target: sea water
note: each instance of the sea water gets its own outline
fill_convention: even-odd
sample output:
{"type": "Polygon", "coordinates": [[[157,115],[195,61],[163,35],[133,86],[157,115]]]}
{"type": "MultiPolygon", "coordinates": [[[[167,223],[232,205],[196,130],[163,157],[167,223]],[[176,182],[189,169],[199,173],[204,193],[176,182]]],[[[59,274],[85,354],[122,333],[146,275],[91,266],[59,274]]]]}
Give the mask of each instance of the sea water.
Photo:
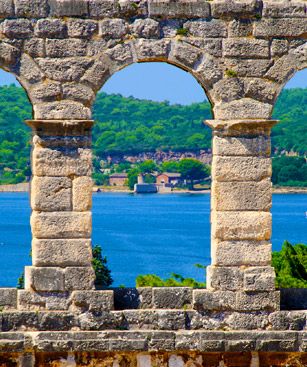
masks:
{"type": "MultiPolygon", "coordinates": [[[[152,273],[166,278],[173,272],[188,277],[194,277],[200,281],[204,281],[204,271],[194,266],[196,264],[210,265],[210,194],[157,194],[137,195],[125,193],[98,193],[93,195],[93,244],[100,244],[108,260],[108,265],[111,269],[114,280],[114,285],[134,286],[136,275],[152,273]]],[[[25,265],[31,264],[30,254],[31,234],[29,223],[30,210],[28,193],[0,193],[0,286],[15,286],[18,278],[25,265]]],[[[286,239],[292,243],[307,243],[307,194],[274,194],[272,211],[273,217],[273,234],[272,238],[273,250],[279,250],[286,239]]]]}

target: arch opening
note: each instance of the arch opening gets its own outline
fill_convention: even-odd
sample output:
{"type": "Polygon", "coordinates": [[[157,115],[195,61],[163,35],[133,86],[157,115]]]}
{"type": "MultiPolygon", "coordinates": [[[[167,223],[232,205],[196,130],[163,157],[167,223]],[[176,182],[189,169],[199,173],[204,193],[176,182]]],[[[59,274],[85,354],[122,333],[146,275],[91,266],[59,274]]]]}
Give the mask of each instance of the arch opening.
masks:
{"type": "Polygon", "coordinates": [[[210,187],[209,171],[207,167],[211,160],[211,130],[202,123],[207,118],[211,118],[211,107],[201,87],[191,75],[172,65],[166,63],[144,62],[131,65],[114,74],[98,94],[93,109],[93,116],[96,122],[93,130],[94,180],[102,185],[101,191],[113,189],[111,193],[94,194],[93,209],[93,243],[100,243],[108,257],[116,285],[135,286],[135,278],[141,274],[156,274],[165,279],[174,272],[186,277],[196,278],[200,283],[205,281],[204,270],[193,266],[196,262],[209,265],[210,261],[209,195],[182,195],[188,188],[179,167],[181,161],[185,158],[194,158],[207,170],[202,178],[198,179],[194,189],[201,187],[206,189],[210,187]],[[131,195],[131,190],[137,181],[137,175],[143,172],[145,184],[155,183],[166,195],[155,194],[149,195],[141,194],[131,195]],[[124,189],[125,193],[119,192],[124,189]]]}
{"type": "Polygon", "coordinates": [[[14,76],[0,69],[0,208],[1,214],[0,225],[1,231],[0,244],[3,255],[0,260],[0,286],[11,287],[16,287],[18,279],[23,272],[24,266],[31,263],[30,252],[31,234],[29,220],[30,216],[29,195],[28,191],[31,175],[30,152],[30,139],[31,133],[24,121],[32,117],[32,106],[26,93],[14,76]]]}
{"type": "Polygon", "coordinates": [[[296,266],[304,267],[302,260],[307,247],[306,229],[307,181],[307,131],[306,127],[307,111],[307,68],[296,73],[283,88],[278,98],[273,111],[273,118],[279,120],[278,124],[273,127],[271,135],[272,143],[272,181],[274,189],[272,211],[273,218],[272,239],[272,245],[273,251],[282,251],[278,254],[273,252],[273,263],[277,274],[277,286],[284,288],[306,287],[307,283],[299,271],[295,271],[291,256],[296,255],[296,266]]]}

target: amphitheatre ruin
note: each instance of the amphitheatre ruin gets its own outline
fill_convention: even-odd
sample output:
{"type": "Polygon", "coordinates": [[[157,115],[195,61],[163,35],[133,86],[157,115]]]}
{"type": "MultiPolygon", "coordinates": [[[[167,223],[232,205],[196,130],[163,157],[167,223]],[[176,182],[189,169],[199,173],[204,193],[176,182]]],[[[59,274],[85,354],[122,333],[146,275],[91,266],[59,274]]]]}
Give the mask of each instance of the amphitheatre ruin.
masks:
{"type": "Polygon", "coordinates": [[[301,367],[307,365],[306,310],[281,309],[280,290],[275,289],[275,274],[271,262],[271,180],[270,129],[278,122],[271,119],[273,106],[284,85],[295,73],[307,67],[307,1],[297,0],[0,0],[0,67],[6,71],[13,73],[26,91],[33,106],[33,120],[25,122],[32,128],[32,174],[31,190],[32,266],[25,267],[25,289],[0,288],[1,323],[0,342],[0,366],[17,367],[59,366],[218,367],[261,367],[278,366],[301,367]],[[207,268],[207,289],[177,288],[151,288],[95,290],[91,246],[92,167],[91,132],[93,124],[91,108],[96,94],[112,75],[126,66],[141,62],[165,62],[176,66],[191,74],[203,88],[211,103],[214,119],[204,122],[211,127],[213,152],[211,206],[211,265],[207,268]]]}

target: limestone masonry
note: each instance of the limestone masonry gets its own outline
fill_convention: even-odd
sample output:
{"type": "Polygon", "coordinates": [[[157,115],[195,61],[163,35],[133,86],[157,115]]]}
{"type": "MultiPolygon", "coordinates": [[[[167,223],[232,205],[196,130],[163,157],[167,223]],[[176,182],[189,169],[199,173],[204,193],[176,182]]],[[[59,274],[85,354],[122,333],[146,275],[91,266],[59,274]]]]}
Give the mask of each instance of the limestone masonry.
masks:
{"type": "MultiPolygon", "coordinates": [[[[25,290],[0,289],[0,366],[137,366],[141,367],[226,366],[307,366],[306,317],[306,301],[300,311],[280,310],[280,292],[274,288],[275,275],[271,263],[271,186],[270,129],[278,121],[270,120],[273,106],[284,85],[296,72],[307,67],[307,1],[269,0],[212,0],[0,0],[0,66],[15,75],[27,92],[33,106],[33,120],[27,122],[33,131],[31,202],[32,251],[33,265],[25,268],[25,290]],[[204,89],[212,105],[214,120],[206,121],[213,131],[212,199],[211,204],[211,246],[212,262],[207,271],[207,289],[171,288],[94,291],[94,272],[91,266],[92,195],[91,108],[96,93],[115,72],[133,63],[156,61],[170,63],[192,74],[204,89]]],[[[290,304],[295,291],[284,302],[290,304]]]]}

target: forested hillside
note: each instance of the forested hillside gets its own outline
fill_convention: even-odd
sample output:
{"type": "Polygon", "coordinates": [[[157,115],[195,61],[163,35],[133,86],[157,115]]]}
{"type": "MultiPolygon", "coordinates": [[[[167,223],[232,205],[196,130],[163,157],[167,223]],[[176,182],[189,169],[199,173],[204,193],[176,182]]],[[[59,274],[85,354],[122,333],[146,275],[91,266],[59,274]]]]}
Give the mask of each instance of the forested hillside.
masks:
{"type": "MultiPolygon", "coordinates": [[[[208,102],[192,104],[188,106],[170,105],[167,101],[162,103],[136,99],[132,97],[126,98],[119,95],[108,95],[104,93],[99,93],[94,108],[94,117],[96,121],[93,137],[94,152],[99,157],[111,153],[134,153],[159,150],[189,150],[210,148],[211,142],[211,130],[202,124],[204,119],[211,118],[210,106],[208,102]]],[[[0,87],[0,183],[12,183],[24,181],[30,174],[29,162],[30,144],[30,131],[22,121],[32,118],[32,109],[25,93],[21,87],[11,86],[0,87]]],[[[275,152],[294,150],[302,155],[307,153],[307,89],[292,89],[283,91],[274,110],[274,118],[280,119],[281,123],[273,128],[273,147],[275,152]]]]}

